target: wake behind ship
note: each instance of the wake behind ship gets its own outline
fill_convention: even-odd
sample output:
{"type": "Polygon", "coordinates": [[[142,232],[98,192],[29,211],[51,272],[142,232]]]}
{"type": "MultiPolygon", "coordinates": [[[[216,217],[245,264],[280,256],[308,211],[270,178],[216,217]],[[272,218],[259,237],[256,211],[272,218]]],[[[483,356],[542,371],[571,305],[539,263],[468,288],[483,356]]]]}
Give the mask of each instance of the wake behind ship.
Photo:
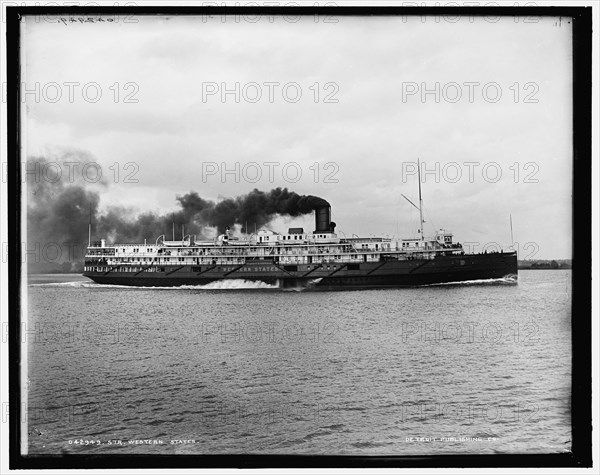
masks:
{"type": "Polygon", "coordinates": [[[181,241],[166,241],[162,235],[152,244],[119,244],[107,245],[105,240],[90,243],[86,254],[83,275],[98,283],[132,286],[166,286],[203,285],[218,281],[238,279],[275,284],[282,288],[297,287],[329,289],[405,287],[508,277],[517,280],[517,252],[465,253],[461,244],[454,243],[452,232],[440,230],[430,239],[424,238],[422,212],[420,238],[395,240],[388,238],[339,237],[335,232],[335,224],[331,220],[331,209],[328,203],[315,208],[315,230],[310,233],[301,228],[291,228],[283,234],[264,229],[246,237],[234,237],[228,228],[214,240],[198,241],[191,235],[183,236],[181,241]]]}

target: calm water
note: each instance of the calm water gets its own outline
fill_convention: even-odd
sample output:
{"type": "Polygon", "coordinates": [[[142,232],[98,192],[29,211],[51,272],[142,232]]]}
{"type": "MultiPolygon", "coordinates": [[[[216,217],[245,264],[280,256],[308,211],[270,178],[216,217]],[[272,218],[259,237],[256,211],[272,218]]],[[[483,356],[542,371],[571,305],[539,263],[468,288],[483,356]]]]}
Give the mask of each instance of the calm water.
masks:
{"type": "Polygon", "coordinates": [[[25,333],[28,363],[26,443],[30,453],[114,453],[185,454],[214,453],[399,454],[558,452],[570,450],[571,303],[570,270],[542,271],[520,271],[519,284],[450,285],[411,289],[334,292],[301,292],[270,289],[146,289],[99,286],[77,275],[32,276],[28,290],[29,318],[25,333]]]}

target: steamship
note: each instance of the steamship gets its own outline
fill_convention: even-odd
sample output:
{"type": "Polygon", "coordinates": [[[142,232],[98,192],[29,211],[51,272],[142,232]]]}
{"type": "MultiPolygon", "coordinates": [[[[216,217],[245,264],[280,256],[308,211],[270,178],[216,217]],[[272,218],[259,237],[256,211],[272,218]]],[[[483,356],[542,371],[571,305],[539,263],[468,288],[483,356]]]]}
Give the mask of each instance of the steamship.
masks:
{"type": "Polygon", "coordinates": [[[340,237],[335,232],[335,223],[331,221],[331,208],[327,201],[315,209],[315,230],[307,233],[303,228],[290,228],[286,234],[264,229],[245,237],[234,236],[229,227],[214,240],[197,240],[193,235],[182,236],[181,240],[165,240],[164,234],[152,244],[107,244],[105,240],[90,242],[85,258],[83,275],[100,284],[113,284],[131,286],[168,287],[189,285],[200,286],[218,281],[237,280],[262,282],[283,288],[310,288],[327,290],[402,287],[505,278],[517,282],[517,251],[485,253],[466,253],[460,243],[455,243],[451,232],[439,229],[432,238],[425,238],[423,232],[422,203],[419,192],[420,230],[417,238],[395,240],[381,237],[340,237]]]}

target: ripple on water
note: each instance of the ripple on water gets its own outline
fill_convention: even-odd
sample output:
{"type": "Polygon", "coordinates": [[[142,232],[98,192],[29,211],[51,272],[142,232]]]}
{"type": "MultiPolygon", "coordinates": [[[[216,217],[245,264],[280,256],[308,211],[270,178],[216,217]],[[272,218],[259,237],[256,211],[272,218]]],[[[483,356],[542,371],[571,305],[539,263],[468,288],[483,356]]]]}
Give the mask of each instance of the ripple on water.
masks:
{"type": "Polygon", "coordinates": [[[564,290],[570,271],[528,271],[520,273],[518,285],[451,285],[412,289],[333,292],[284,292],[267,289],[183,289],[103,288],[73,279],[58,284],[45,280],[28,288],[29,323],[74,331],[61,331],[29,343],[29,446],[31,453],[252,453],[387,454],[454,453],[560,452],[570,450],[570,377],[571,371],[570,296],[564,290]],[[68,440],[89,438],[133,440],[154,438],[196,440],[193,444],[177,446],[126,445],[120,446],[73,446],[68,440]],[[406,442],[409,437],[480,437],[482,442],[406,442]]]}

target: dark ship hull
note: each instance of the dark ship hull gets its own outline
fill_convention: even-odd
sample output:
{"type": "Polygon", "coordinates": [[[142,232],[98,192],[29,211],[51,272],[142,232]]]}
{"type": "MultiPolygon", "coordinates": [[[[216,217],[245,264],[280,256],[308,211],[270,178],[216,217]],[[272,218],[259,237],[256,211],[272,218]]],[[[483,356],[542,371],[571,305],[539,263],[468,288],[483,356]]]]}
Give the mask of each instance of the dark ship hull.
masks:
{"type": "Polygon", "coordinates": [[[500,252],[487,254],[439,255],[432,259],[397,259],[393,257],[384,257],[378,262],[366,262],[358,264],[330,263],[318,265],[279,265],[275,260],[263,259],[247,260],[245,264],[210,265],[206,266],[164,266],[149,272],[143,270],[135,273],[119,270],[119,265],[104,272],[85,271],[85,276],[100,284],[149,287],[200,286],[218,281],[235,280],[258,281],[284,288],[306,288],[324,290],[410,287],[446,283],[508,278],[516,281],[517,271],[517,252],[500,252]]]}

